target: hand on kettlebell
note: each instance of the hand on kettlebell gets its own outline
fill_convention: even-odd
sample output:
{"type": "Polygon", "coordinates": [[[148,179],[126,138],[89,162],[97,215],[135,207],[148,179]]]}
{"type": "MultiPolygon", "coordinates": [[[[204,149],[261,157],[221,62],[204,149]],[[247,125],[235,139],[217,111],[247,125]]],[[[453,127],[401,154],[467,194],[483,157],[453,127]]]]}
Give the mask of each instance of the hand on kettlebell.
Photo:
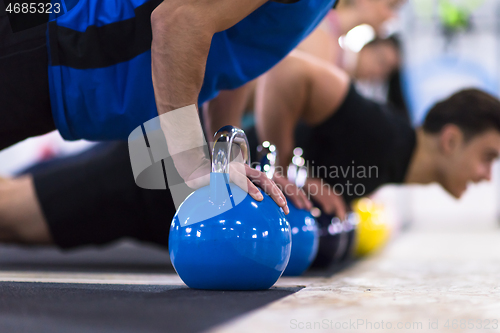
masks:
{"type": "Polygon", "coordinates": [[[263,197],[257,186],[258,186],[275,201],[278,206],[281,207],[286,215],[289,213],[289,208],[285,197],[283,193],[274,181],[270,180],[263,172],[253,169],[246,164],[234,161],[230,163],[230,180],[246,192],[249,193],[252,198],[258,201],[262,201],[263,197]]]}
{"type": "Polygon", "coordinates": [[[191,288],[217,290],[265,290],[275,284],[286,268],[291,255],[292,236],[290,226],[281,208],[276,205],[274,200],[288,212],[286,201],[276,185],[264,174],[247,166],[250,160],[248,141],[243,131],[231,126],[226,126],[217,131],[212,152],[212,168],[210,184],[191,193],[180,206],[172,221],[169,236],[169,251],[172,264],[183,281],[191,288]],[[252,181],[266,190],[270,195],[261,192],[252,181]]]}
{"type": "MultiPolygon", "coordinates": [[[[241,162],[237,159],[229,163],[230,173],[230,180],[250,195],[254,200],[261,201],[264,199],[256,184],[277,203],[276,204],[284,210],[285,214],[289,214],[289,210],[285,196],[275,183],[266,176],[263,172],[253,169],[245,163],[241,162]]],[[[189,174],[185,172],[180,172],[187,186],[194,190],[201,188],[210,184],[211,161],[206,158],[197,158],[193,153],[193,156],[183,156],[177,159],[176,165],[179,170],[194,170],[189,174]],[[191,160],[190,169],[179,167],[179,159],[185,163],[191,160]]]]}
{"type": "Polygon", "coordinates": [[[344,220],[346,218],[347,210],[347,206],[343,198],[335,193],[327,184],[324,184],[322,180],[313,178],[308,178],[306,182],[306,186],[304,187],[310,196],[319,204],[322,211],[327,214],[335,214],[340,220],[344,220]]]}
{"type": "Polygon", "coordinates": [[[303,189],[300,188],[286,177],[278,173],[274,173],[273,179],[279,188],[286,196],[298,209],[303,209],[310,210],[314,207],[309,199],[308,199],[306,194],[303,189]]]}
{"type": "MultiPolygon", "coordinates": [[[[209,185],[210,179],[211,161],[207,158],[203,157],[204,158],[192,159],[191,161],[193,169],[188,169],[190,173],[178,171],[187,186],[192,189],[195,190],[205,186],[209,185]],[[200,164],[197,167],[196,164],[200,164]]],[[[177,158],[176,167],[180,170],[186,170],[185,168],[179,167],[180,162],[178,162],[179,158],[177,158]]],[[[184,163],[188,162],[188,159],[183,159],[184,163]]]]}

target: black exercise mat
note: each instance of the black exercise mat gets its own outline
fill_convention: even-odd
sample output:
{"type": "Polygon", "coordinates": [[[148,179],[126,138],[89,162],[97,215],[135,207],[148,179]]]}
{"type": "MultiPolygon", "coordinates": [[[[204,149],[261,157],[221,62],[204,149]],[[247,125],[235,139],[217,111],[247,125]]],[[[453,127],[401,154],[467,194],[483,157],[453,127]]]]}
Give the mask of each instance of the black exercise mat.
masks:
{"type": "Polygon", "coordinates": [[[195,290],[180,286],[158,286],[73,284],[27,283],[1,282],[0,287],[0,332],[20,333],[104,333],[195,332],[204,331],[300,290],[300,288],[274,288],[264,291],[241,292],[237,291],[228,292],[195,290]]]}
{"type": "Polygon", "coordinates": [[[0,245],[0,271],[27,271],[74,272],[97,273],[101,272],[110,273],[175,273],[166,249],[130,241],[124,241],[106,246],[81,248],[76,250],[64,251],[51,247],[32,247],[0,245]]]}

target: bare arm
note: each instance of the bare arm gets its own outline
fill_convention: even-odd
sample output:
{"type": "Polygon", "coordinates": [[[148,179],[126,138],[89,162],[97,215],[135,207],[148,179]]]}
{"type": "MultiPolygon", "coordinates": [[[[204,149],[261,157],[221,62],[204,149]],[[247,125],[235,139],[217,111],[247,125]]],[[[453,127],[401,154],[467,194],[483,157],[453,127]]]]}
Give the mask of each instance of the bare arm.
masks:
{"type": "MultiPolygon", "coordinates": [[[[152,74],[156,103],[163,131],[176,168],[188,186],[195,189],[209,184],[210,162],[207,158],[207,148],[196,106],[199,93],[202,87],[206,63],[213,35],[229,28],[243,19],[268,0],[169,0],[161,3],[152,13],[151,20],[153,34],[152,49],[152,74]]],[[[262,200],[262,196],[248,178],[253,176],[243,173],[231,175],[232,180],[239,185],[243,184],[255,200],[262,200]]],[[[286,202],[282,194],[271,190],[273,199],[287,211],[286,202]]]]}
{"type": "Polygon", "coordinates": [[[294,144],[294,131],[297,124],[301,117],[308,98],[308,91],[309,81],[305,69],[302,64],[295,61],[291,58],[287,57],[280,63],[259,79],[256,94],[256,125],[258,136],[261,141],[269,141],[276,146],[278,153],[278,166],[284,171],[291,161],[294,144]]]}
{"type": "Polygon", "coordinates": [[[312,208],[311,202],[306,198],[305,193],[289,182],[286,175],[288,166],[291,161],[293,150],[295,146],[294,133],[295,128],[302,115],[303,110],[307,102],[309,81],[302,65],[288,57],[258,80],[255,106],[257,133],[260,141],[268,141],[276,146],[278,153],[277,167],[273,179],[284,190],[286,195],[292,200],[297,208],[312,208]]]}
{"type": "Polygon", "coordinates": [[[204,127],[207,135],[211,137],[220,128],[226,125],[241,127],[241,121],[249,96],[251,93],[251,86],[248,84],[233,90],[221,91],[217,97],[204,105],[203,111],[204,119],[204,127]]]}
{"type": "Polygon", "coordinates": [[[279,166],[285,167],[290,163],[294,146],[294,131],[300,119],[311,126],[317,126],[333,115],[344,100],[349,88],[349,77],[345,72],[330,64],[304,52],[295,51],[267,73],[259,81],[256,96],[256,109],[257,131],[261,140],[269,140],[276,146],[281,156],[279,160],[279,166]]]}
{"type": "Polygon", "coordinates": [[[153,37],[151,50],[152,54],[152,72],[153,84],[158,112],[162,120],[162,127],[165,134],[168,146],[172,154],[190,151],[190,160],[187,164],[190,168],[182,168],[180,175],[185,179],[190,178],[205,162],[206,153],[203,148],[205,143],[196,109],[197,99],[203,83],[206,63],[213,35],[218,32],[229,28],[241,20],[263,4],[266,0],[170,0],[162,2],[153,12],[151,18],[153,37]],[[190,106],[182,112],[177,112],[168,117],[162,117],[168,112],[190,106]]]}
{"type": "Polygon", "coordinates": [[[152,14],[151,18],[153,34],[152,51],[152,72],[154,89],[159,115],[185,106],[197,103],[197,98],[202,86],[207,58],[211,43],[212,36],[216,33],[227,29],[240,21],[266,2],[266,0],[168,0],[159,5],[152,14]]]}
{"type": "MultiPolygon", "coordinates": [[[[336,38],[328,31],[321,25],[313,31],[310,35],[297,46],[297,49],[303,51],[307,53],[315,56],[325,61],[327,61],[333,64],[337,64],[339,55],[340,48],[337,41],[338,37],[336,38]]],[[[324,20],[322,24],[325,24],[324,20]]]]}
{"type": "MultiPolygon", "coordinates": [[[[349,85],[349,79],[347,75],[329,64],[303,52],[295,51],[261,78],[258,85],[256,99],[256,111],[257,129],[260,141],[268,140],[276,146],[278,151],[278,165],[282,171],[281,175],[277,174],[276,182],[286,186],[286,173],[287,167],[291,161],[295,146],[294,133],[297,123],[301,120],[312,126],[318,125],[333,114],[342,102],[347,92],[349,85]]],[[[286,194],[300,208],[310,208],[310,202],[299,192],[287,193],[286,194]]]]}

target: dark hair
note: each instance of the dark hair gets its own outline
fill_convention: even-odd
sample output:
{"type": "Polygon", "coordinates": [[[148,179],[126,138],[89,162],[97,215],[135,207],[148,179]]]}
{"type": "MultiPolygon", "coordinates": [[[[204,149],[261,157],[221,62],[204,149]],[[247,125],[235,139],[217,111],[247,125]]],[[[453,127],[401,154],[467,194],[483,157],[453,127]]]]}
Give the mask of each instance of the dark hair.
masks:
{"type": "Polygon", "coordinates": [[[401,74],[400,70],[396,68],[390,75],[388,80],[387,103],[392,111],[402,116],[406,120],[408,124],[411,124],[411,118],[408,109],[407,104],[402,91],[401,74]]]}
{"type": "Polygon", "coordinates": [[[377,37],[376,37],[372,40],[364,45],[364,47],[368,47],[375,46],[383,44],[387,44],[395,48],[397,52],[397,53],[401,53],[401,42],[400,38],[397,34],[393,34],[385,38],[377,37]]]}
{"type": "Polygon", "coordinates": [[[500,101],[495,97],[487,93],[477,89],[466,89],[458,92],[446,99],[437,103],[431,108],[426,117],[423,124],[424,131],[430,133],[439,133],[446,124],[453,124],[459,127],[464,133],[467,140],[488,130],[493,129],[500,132],[500,101]]]}

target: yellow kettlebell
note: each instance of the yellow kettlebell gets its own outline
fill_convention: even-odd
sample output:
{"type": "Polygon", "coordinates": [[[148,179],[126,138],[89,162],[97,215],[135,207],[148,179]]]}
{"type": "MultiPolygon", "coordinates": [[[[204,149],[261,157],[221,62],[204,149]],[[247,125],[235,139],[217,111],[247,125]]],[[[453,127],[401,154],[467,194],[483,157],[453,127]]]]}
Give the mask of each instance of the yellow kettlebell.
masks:
{"type": "Polygon", "coordinates": [[[355,250],[354,252],[356,256],[360,257],[368,255],[380,249],[387,243],[390,234],[390,230],[385,212],[383,206],[378,205],[368,198],[363,198],[353,202],[353,209],[356,214],[358,214],[358,220],[355,250]]]}

